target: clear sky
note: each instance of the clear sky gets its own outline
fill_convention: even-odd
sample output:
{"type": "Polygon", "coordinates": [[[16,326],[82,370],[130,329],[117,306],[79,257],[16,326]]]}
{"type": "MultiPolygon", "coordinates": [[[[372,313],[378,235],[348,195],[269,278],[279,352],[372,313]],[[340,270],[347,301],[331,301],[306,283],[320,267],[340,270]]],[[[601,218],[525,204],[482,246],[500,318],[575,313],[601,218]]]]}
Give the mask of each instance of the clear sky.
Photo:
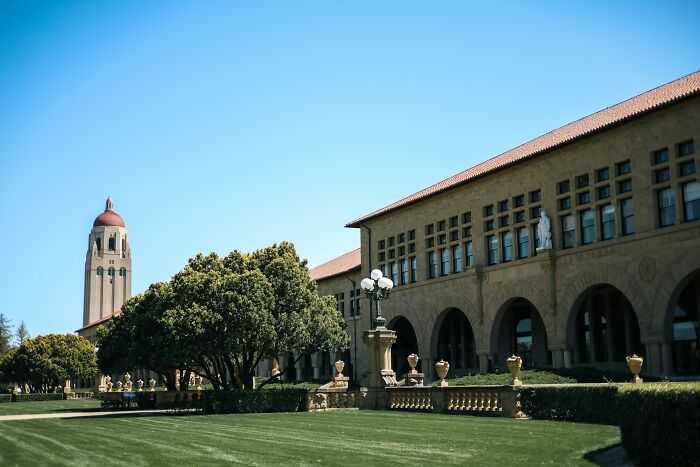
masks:
{"type": "Polygon", "coordinates": [[[31,334],[73,331],[82,325],[83,273],[88,233],[108,194],[126,223],[132,245],[134,293],[142,292],[151,282],[167,280],[197,252],[251,250],[286,239],[314,266],[359,246],[359,231],[342,227],[346,223],[555,128],[700,68],[700,2],[561,2],[524,4],[520,2],[398,2],[58,1],[3,0],[0,7],[0,310],[16,323],[25,319],[31,334]]]}

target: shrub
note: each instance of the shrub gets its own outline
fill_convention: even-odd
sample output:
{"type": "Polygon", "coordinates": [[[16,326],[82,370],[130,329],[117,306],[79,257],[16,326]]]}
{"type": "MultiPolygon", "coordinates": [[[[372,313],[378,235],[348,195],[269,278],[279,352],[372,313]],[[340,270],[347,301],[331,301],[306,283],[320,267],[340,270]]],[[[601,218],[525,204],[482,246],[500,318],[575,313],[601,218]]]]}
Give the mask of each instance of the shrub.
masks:
{"type": "Polygon", "coordinates": [[[555,420],[564,420],[578,422],[609,424],[613,425],[617,423],[616,410],[616,397],[618,390],[618,385],[591,385],[578,384],[563,386],[524,386],[520,391],[520,398],[523,411],[529,416],[536,419],[555,420]]]}
{"type": "Polygon", "coordinates": [[[10,394],[0,394],[0,403],[10,403],[12,399],[12,395],[10,394]]]}
{"type": "Polygon", "coordinates": [[[245,390],[223,391],[207,391],[202,393],[199,399],[190,402],[191,407],[205,413],[246,413],[269,412],[296,412],[304,409],[308,392],[306,389],[271,389],[269,390],[245,390]]]}
{"type": "Polygon", "coordinates": [[[42,401],[46,401],[63,400],[65,394],[59,393],[32,393],[28,394],[12,394],[12,402],[21,402],[42,401]]]}
{"type": "MultiPolygon", "coordinates": [[[[450,386],[473,385],[507,385],[511,384],[511,377],[509,372],[497,373],[479,374],[464,376],[448,380],[450,386]]],[[[576,383],[575,379],[557,375],[549,371],[537,370],[523,370],[521,373],[521,379],[524,384],[567,384],[576,383]]],[[[436,386],[439,382],[434,382],[432,386],[436,386]]]]}
{"type": "Polygon", "coordinates": [[[618,407],[618,417],[623,445],[629,456],[641,464],[648,465],[699,466],[700,460],[697,455],[697,442],[700,437],[700,383],[660,383],[621,387],[617,397],[618,407]]]}
{"type": "MultiPolygon", "coordinates": [[[[585,367],[563,368],[558,368],[548,369],[551,373],[573,379],[577,382],[582,383],[600,383],[613,382],[626,383],[630,381],[632,374],[628,371],[620,371],[602,370],[597,368],[585,367]]],[[[659,381],[660,378],[642,374],[645,382],[659,381]]]]}

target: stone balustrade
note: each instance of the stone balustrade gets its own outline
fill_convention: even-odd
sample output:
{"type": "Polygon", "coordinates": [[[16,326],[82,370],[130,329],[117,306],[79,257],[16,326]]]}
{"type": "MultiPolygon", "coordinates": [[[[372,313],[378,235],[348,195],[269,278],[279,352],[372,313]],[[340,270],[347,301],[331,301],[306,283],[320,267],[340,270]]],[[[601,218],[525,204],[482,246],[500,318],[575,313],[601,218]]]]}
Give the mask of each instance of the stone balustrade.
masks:
{"type": "Polygon", "coordinates": [[[406,386],[404,387],[388,388],[389,400],[389,409],[395,409],[425,411],[433,411],[431,399],[431,387],[406,386]]]}
{"type": "Polygon", "coordinates": [[[363,395],[360,390],[346,390],[342,391],[334,390],[329,391],[317,390],[308,392],[307,407],[309,411],[319,411],[345,409],[359,409],[363,395]]]}

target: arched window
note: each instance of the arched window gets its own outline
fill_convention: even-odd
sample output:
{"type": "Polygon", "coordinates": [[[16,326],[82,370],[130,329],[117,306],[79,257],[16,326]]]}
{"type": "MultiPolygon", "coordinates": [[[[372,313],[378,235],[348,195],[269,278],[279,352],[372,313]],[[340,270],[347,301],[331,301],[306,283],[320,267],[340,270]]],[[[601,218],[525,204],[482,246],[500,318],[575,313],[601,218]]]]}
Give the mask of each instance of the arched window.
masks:
{"type": "Polygon", "coordinates": [[[115,269],[112,267],[111,266],[108,270],[108,274],[110,277],[114,277],[115,273],[115,269]]]}
{"type": "Polygon", "coordinates": [[[103,274],[103,269],[102,267],[98,267],[96,271],[96,273],[98,276],[102,276],[103,274]]]}
{"type": "Polygon", "coordinates": [[[101,239],[99,236],[96,240],[96,245],[98,253],[100,250],[101,252],[101,239]]]}
{"type": "Polygon", "coordinates": [[[109,241],[108,245],[109,251],[113,251],[115,250],[115,246],[116,240],[113,236],[109,238],[108,243],[109,241]]]}
{"type": "Polygon", "coordinates": [[[126,268],[122,267],[121,269],[120,267],[120,277],[125,277],[126,275],[126,268]]]}

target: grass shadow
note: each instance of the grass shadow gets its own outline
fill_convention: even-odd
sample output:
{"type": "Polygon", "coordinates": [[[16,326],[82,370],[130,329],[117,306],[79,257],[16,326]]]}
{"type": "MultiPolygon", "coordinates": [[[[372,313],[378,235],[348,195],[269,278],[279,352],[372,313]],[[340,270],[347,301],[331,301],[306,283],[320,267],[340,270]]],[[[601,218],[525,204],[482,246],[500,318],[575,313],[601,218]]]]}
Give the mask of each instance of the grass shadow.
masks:
{"type": "Polygon", "coordinates": [[[617,443],[612,445],[586,453],[583,458],[595,465],[603,467],[633,467],[637,465],[630,459],[621,443],[617,443]]]}

